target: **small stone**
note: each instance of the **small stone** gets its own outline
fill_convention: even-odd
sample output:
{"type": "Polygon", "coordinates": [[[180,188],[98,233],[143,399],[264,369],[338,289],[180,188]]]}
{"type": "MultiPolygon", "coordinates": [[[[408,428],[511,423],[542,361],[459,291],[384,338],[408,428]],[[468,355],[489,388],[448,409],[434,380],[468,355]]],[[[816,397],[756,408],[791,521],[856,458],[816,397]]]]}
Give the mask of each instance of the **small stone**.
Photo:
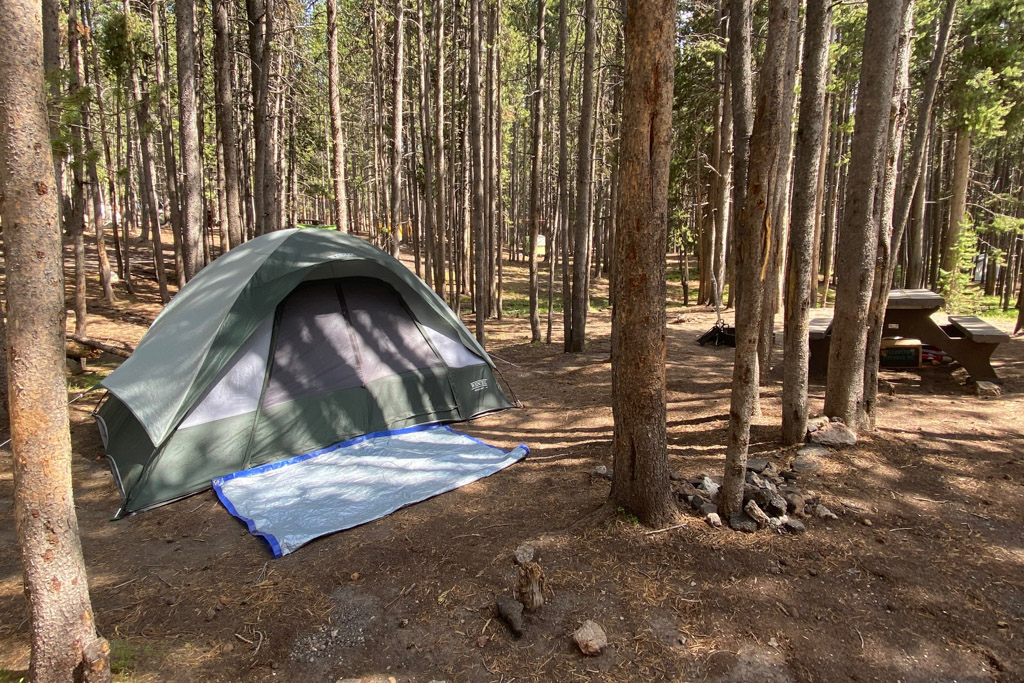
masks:
{"type": "Polygon", "coordinates": [[[535,553],[535,549],[530,543],[523,543],[514,552],[513,558],[517,565],[523,565],[534,560],[535,553]]]}
{"type": "Polygon", "coordinates": [[[786,502],[788,513],[798,516],[802,516],[804,508],[806,502],[804,496],[798,493],[787,493],[784,498],[786,502]]]}
{"type": "Polygon", "coordinates": [[[833,520],[837,520],[838,518],[831,510],[822,504],[818,504],[815,508],[814,512],[817,517],[822,519],[833,520]]]}
{"type": "Polygon", "coordinates": [[[754,500],[748,501],[744,507],[744,511],[756,522],[759,528],[763,528],[769,525],[770,521],[769,517],[765,513],[754,500]]]}
{"type": "MultiPolygon", "coordinates": [[[[409,619],[405,618],[402,618],[398,623],[398,628],[403,629],[407,628],[409,624],[409,619]]],[[[336,630],[334,633],[335,637],[336,635],[336,630]]]]}
{"type": "Polygon", "coordinates": [[[354,572],[349,577],[351,581],[357,581],[360,579],[360,575],[358,572],[354,572]]]}
{"type": "Polygon", "coordinates": [[[704,516],[717,513],[717,505],[710,503],[706,503],[700,507],[700,511],[704,516]]]}
{"type": "Polygon", "coordinates": [[[720,517],[717,512],[713,512],[706,515],[705,522],[709,525],[714,528],[718,528],[722,526],[722,521],[720,517]]]}
{"type": "Polygon", "coordinates": [[[490,640],[490,636],[483,635],[478,637],[476,643],[476,647],[481,648],[486,646],[490,640]]]}
{"type": "Polygon", "coordinates": [[[707,499],[700,495],[693,495],[689,497],[688,501],[692,509],[699,511],[704,505],[710,503],[707,499]]]}
{"type": "Polygon", "coordinates": [[[604,479],[611,480],[612,476],[605,465],[596,465],[590,472],[591,477],[604,479]]]}
{"type": "Polygon", "coordinates": [[[798,478],[798,474],[791,470],[784,470],[779,474],[783,479],[789,482],[793,482],[798,478]]]}
{"type": "Polygon", "coordinates": [[[826,459],[831,457],[832,451],[826,447],[816,443],[809,443],[797,450],[796,454],[797,456],[806,455],[826,459]]]}
{"type": "Polygon", "coordinates": [[[608,644],[607,637],[602,627],[592,620],[587,620],[572,634],[574,640],[581,651],[584,655],[591,656],[599,655],[608,644]]]}
{"type": "Polygon", "coordinates": [[[802,534],[806,532],[806,527],[800,519],[788,518],[784,524],[784,529],[790,533],[795,534],[802,534]]]}
{"type": "Polygon", "coordinates": [[[756,521],[749,516],[746,512],[740,511],[732,515],[729,520],[729,526],[734,530],[746,533],[752,533],[758,531],[758,525],[756,521]]]}
{"type": "Polygon", "coordinates": [[[811,434],[811,442],[825,446],[839,447],[856,445],[857,440],[856,434],[841,422],[831,422],[830,424],[818,430],[811,434]]]}
{"type": "Polygon", "coordinates": [[[773,530],[780,530],[784,528],[784,525],[788,518],[786,515],[779,517],[769,517],[768,524],[773,530]]]}
{"type": "Polygon", "coordinates": [[[709,477],[706,476],[701,479],[700,487],[706,492],[708,497],[712,500],[716,498],[721,487],[709,477]]]}
{"type": "Polygon", "coordinates": [[[497,598],[497,604],[499,616],[506,622],[513,634],[517,637],[521,636],[525,628],[525,624],[523,618],[523,604],[516,600],[500,594],[497,598]]]}
{"type": "Polygon", "coordinates": [[[1001,387],[993,382],[985,381],[977,381],[975,384],[975,391],[977,396],[982,397],[997,397],[1001,396],[1003,392],[1001,387]]]}
{"type": "Polygon", "coordinates": [[[754,458],[747,459],[746,469],[758,473],[763,473],[769,463],[768,458],[759,457],[754,458]]]}
{"type": "Polygon", "coordinates": [[[798,455],[791,461],[790,466],[794,472],[805,474],[818,473],[821,469],[821,464],[819,460],[813,456],[807,455],[798,455]]]}
{"type": "Polygon", "coordinates": [[[1005,629],[1009,628],[1009,623],[1003,620],[1001,620],[997,622],[997,627],[1001,629],[1005,629]]]}
{"type": "Polygon", "coordinates": [[[871,519],[865,518],[861,520],[861,522],[864,526],[871,527],[873,523],[871,519]]]}

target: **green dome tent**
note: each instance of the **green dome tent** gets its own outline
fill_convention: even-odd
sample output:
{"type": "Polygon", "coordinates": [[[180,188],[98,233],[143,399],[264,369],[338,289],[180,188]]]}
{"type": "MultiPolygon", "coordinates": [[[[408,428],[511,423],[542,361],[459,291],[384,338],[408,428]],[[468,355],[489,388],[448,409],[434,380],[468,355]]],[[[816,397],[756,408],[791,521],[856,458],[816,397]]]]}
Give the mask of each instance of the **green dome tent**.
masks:
{"type": "Polygon", "coordinates": [[[494,377],[492,361],[466,328],[438,296],[396,259],[362,240],[333,231],[292,229],[261,236],[233,249],[205,268],[178,293],[153,323],[130,358],[100,383],[109,393],[94,415],[123,501],[118,518],[210,488],[211,479],[331,445],[354,436],[422,424],[461,421],[512,406],[494,377]]]}

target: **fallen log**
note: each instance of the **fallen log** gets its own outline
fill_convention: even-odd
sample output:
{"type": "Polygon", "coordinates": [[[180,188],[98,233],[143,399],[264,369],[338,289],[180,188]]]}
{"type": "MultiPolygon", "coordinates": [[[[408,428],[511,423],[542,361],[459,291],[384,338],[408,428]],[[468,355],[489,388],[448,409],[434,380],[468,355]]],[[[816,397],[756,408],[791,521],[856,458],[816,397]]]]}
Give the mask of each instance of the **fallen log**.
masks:
{"type": "Polygon", "coordinates": [[[84,336],[75,334],[66,334],[67,338],[80,344],[94,348],[123,358],[127,358],[131,355],[132,349],[119,347],[84,336]]]}

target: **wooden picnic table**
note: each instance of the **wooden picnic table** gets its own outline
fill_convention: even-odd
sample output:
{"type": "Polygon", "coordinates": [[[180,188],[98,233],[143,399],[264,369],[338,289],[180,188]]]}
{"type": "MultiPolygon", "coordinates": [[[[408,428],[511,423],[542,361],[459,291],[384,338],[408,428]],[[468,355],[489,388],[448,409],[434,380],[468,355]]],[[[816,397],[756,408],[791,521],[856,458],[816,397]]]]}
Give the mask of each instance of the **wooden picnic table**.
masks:
{"type": "MultiPolygon", "coordinates": [[[[883,337],[895,337],[919,340],[923,344],[939,348],[966,369],[973,380],[1001,383],[990,363],[992,354],[1000,344],[1009,340],[1009,336],[997,328],[974,316],[947,316],[949,323],[944,325],[937,324],[932,316],[946,305],[941,295],[926,289],[891,289],[883,323],[883,337]]],[[[826,373],[832,328],[831,319],[819,318],[811,321],[810,329],[811,373],[820,374],[826,373]]]]}

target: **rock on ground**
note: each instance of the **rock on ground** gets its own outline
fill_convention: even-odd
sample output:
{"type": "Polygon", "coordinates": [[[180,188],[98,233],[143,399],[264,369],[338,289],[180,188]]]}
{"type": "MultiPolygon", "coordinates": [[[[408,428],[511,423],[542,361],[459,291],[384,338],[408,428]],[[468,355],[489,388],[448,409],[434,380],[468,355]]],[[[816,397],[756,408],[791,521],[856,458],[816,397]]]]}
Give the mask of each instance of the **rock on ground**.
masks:
{"type": "Polygon", "coordinates": [[[978,397],[997,397],[1002,395],[1002,388],[998,385],[992,382],[986,381],[977,381],[975,384],[975,391],[978,397]]]}
{"type": "Polygon", "coordinates": [[[798,455],[791,461],[790,466],[794,472],[806,474],[815,473],[821,471],[821,463],[816,457],[809,455],[798,455]]]}
{"type": "Polygon", "coordinates": [[[758,523],[753,519],[743,510],[732,515],[729,520],[729,526],[734,530],[748,533],[752,533],[758,530],[758,523]]]}
{"type": "Polygon", "coordinates": [[[525,625],[523,617],[523,604],[518,601],[503,595],[497,596],[497,604],[499,616],[506,622],[512,632],[516,637],[521,636],[525,629],[525,625]]]}
{"type": "Polygon", "coordinates": [[[607,637],[602,627],[592,620],[586,620],[573,634],[573,638],[583,654],[590,656],[599,655],[608,644],[607,637]]]}
{"type": "Polygon", "coordinates": [[[856,434],[851,429],[841,422],[831,422],[811,433],[810,438],[812,442],[827,446],[839,447],[855,445],[857,440],[856,434]]]}

